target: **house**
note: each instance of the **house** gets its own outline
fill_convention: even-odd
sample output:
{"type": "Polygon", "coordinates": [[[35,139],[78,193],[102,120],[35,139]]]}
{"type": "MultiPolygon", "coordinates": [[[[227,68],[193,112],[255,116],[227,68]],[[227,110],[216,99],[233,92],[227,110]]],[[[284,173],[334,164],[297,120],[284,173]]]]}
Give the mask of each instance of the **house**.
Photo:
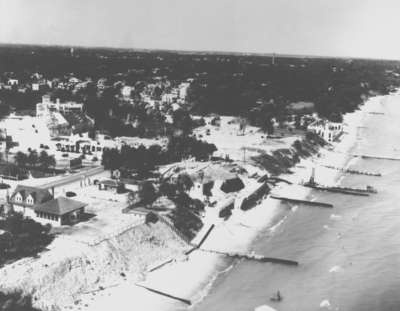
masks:
{"type": "Polygon", "coordinates": [[[321,120],[321,119],[315,121],[308,125],[307,130],[315,133],[321,137],[325,140],[329,142],[333,141],[339,136],[343,133],[343,124],[341,123],[335,122],[331,122],[327,120],[321,120]]]}
{"type": "Polygon", "coordinates": [[[121,88],[121,92],[122,96],[127,97],[131,97],[131,93],[134,89],[134,87],[130,86],[124,86],[121,88]]]}
{"type": "Polygon", "coordinates": [[[32,83],[32,91],[39,91],[40,90],[40,86],[39,83],[32,83]]]}
{"type": "Polygon", "coordinates": [[[98,184],[99,190],[104,190],[113,189],[118,190],[118,188],[124,188],[124,184],[115,180],[111,179],[107,179],[103,180],[100,180],[98,184]]]}
{"type": "Polygon", "coordinates": [[[190,83],[186,82],[184,82],[180,84],[178,88],[179,90],[179,98],[183,100],[185,100],[187,96],[188,90],[190,86],[190,83]]]}
{"type": "Polygon", "coordinates": [[[10,78],[9,80],[8,78],[8,85],[13,86],[13,85],[17,86],[19,84],[19,80],[18,79],[14,79],[10,78]]]}
{"type": "Polygon", "coordinates": [[[54,226],[70,225],[75,223],[81,219],[84,213],[85,203],[63,197],[58,197],[58,198],[50,200],[46,202],[35,207],[34,211],[35,215],[34,220],[43,224],[50,224],[54,226]]]}
{"type": "Polygon", "coordinates": [[[84,212],[84,208],[86,204],[78,201],[62,197],[54,198],[52,194],[46,189],[21,185],[18,185],[14,192],[9,199],[8,203],[13,211],[20,213],[25,217],[31,218],[36,221],[43,224],[50,224],[54,226],[59,226],[73,223],[79,220],[84,212]]]}
{"type": "Polygon", "coordinates": [[[35,212],[34,214],[35,207],[53,199],[53,197],[48,190],[35,187],[26,186],[22,185],[18,185],[14,192],[9,199],[8,202],[11,207],[14,211],[22,214],[27,217],[35,218],[35,212]]]}

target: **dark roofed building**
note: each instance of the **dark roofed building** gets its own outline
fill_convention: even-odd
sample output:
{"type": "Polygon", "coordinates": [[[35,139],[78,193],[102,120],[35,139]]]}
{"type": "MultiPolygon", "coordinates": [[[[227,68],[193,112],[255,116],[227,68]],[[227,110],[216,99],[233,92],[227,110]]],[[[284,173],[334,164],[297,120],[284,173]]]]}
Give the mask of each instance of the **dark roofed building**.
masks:
{"type": "Polygon", "coordinates": [[[35,216],[34,211],[35,207],[53,199],[53,197],[50,192],[46,189],[35,187],[20,185],[18,185],[8,201],[12,209],[16,212],[22,213],[25,216],[33,218],[35,216]]]}
{"type": "Polygon", "coordinates": [[[63,197],[59,197],[48,201],[40,205],[35,208],[35,220],[36,220],[42,223],[49,223],[53,225],[67,225],[75,223],[80,220],[81,217],[84,212],[85,203],[63,197]]]}

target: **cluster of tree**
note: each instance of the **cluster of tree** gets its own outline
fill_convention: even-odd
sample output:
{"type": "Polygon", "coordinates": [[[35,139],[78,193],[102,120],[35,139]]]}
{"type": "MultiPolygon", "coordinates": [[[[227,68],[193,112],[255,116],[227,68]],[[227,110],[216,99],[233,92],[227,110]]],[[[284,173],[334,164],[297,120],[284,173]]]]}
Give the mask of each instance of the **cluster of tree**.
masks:
{"type": "Polygon", "coordinates": [[[161,165],[179,161],[193,156],[197,160],[205,160],[209,158],[216,149],[215,145],[205,142],[189,136],[178,136],[176,137],[170,137],[167,147],[163,148],[158,145],[153,145],[148,148],[142,145],[138,147],[123,146],[121,150],[113,149],[104,150],[102,160],[102,164],[107,169],[113,170],[121,168],[125,168],[129,170],[134,170],[140,173],[145,173],[154,169],[157,165],[161,165]]]}
{"type": "Polygon", "coordinates": [[[29,152],[28,153],[24,153],[20,151],[15,154],[14,160],[15,164],[19,167],[28,167],[26,166],[33,167],[43,169],[47,169],[55,166],[56,164],[55,158],[52,154],[50,157],[47,152],[43,150],[39,153],[35,150],[29,150],[29,152]]]}
{"type": "Polygon", "coordinates": [[[50,226],[44,226],[30,219],[24,218],[21,214],[16,213],[7,216],[5,219],[0,220],[0,229],[6,231],[0,235],[0,266],[9,260],[14,260],[29,256],[34,256],[45,248],[53,239],[53,235],[50,234],[50,226]]]}
{"type": "Polygon", "coordinates": [[[32,307],[32,298],[29,296],[25,296],[21,293],[19,292],[7,293],[0,292],[0,310],[5,311],[40,311],[39,309],[32,307]]]}
{"type": "Polygon", "coordinates": [[[145,181],[139,185],[139,191],[136,193],[129,193],[128,199],[132,208],[139,206],[146,206],[150,208],[153,202],[160,196],[165,196],[175,204],[175,207],[168,216],[172,221],[175,227],[188,238],[192,239],[201,228],[203,224],[200,218],[200,214],[204,211],[204,204],[199,200],[191,198],[186,192],[194,185],[191,179],[187,174],[180,174],[175,183],[168,180],[162,180],[160,184],[156,186],[150,181],[145,181]]]}

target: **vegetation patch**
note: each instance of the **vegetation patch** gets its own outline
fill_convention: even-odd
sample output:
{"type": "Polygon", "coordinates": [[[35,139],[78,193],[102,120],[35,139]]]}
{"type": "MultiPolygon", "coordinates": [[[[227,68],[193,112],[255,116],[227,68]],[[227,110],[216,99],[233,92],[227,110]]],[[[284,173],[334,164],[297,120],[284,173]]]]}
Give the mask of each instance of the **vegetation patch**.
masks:
{"type": "Polygon", "coordinates": [[[50,232],[51,227],[48,225],[44,226],[30,219],[25,218],[20,214],[16,213],[8,216],[4,219],[0,220],[0,266],[25,257],[35,256],[42,251],[53,241],[54,237],[50,232]]]}

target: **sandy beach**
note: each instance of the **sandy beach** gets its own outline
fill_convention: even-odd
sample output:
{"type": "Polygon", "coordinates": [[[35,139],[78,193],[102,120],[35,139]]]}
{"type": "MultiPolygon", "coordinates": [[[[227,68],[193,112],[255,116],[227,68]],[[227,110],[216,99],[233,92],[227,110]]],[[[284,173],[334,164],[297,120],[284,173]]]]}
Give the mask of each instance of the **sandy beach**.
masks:
{"type": "MultiPolygon", "coordinates": [[[[167,293],[171,295],[190,300],[194,304],[202,299],[208,292],[219,273],[223,272],[226,264],[223,260],[223,256],[200,251],[194,251],[188,256],[177,259],[172,263],[148,274],[141,284],[167,293]]],[[[208,229],[210,225],[214,223],[215,228],[201,248],[205,249],[232,252],[241,252],[250,251],[251,244],[260,232],[268,228],[272,230],[279,225],[280,212],[282,212],[282,207],[278,201],[268,197],[257,206],[246,212],[236,209],[228,221],[215,222],[215,218],[205,219],[203,228],[192,242],[197,243],[208,229]]],[[[344,134],[339,142],[335,142],[328,148],[322,148],[319,153],[309,158],[302,160],[291,170],[295,173],[282,176],[296,184],[310,177],[312,167],[316,167],[316,181],[323,184],[332,185],[336,183],[339,175],[339,171],[320,166],[326,164],[338,167],[344,167],[348,161],[350,151],[357,141],[357,131],[365,119],[367,112],[373,110],[382,99],[382,96],[370,98],[358,111],[344,115],[344,134]]],[[[133,305],[140,306],[140,309],[149,311],[187,309],[186,305],[166,297],[158,295],[135,285],[135,280],[128,279],[122,283],[98,292],[82,296],[78,310],[108,310],[118,305],[119,311],[132,310],[133,305]]],[[[278,184],[271,192],[300,199],[307,197],[311,191],[307,188],[295,185],[278,184]]]]}

